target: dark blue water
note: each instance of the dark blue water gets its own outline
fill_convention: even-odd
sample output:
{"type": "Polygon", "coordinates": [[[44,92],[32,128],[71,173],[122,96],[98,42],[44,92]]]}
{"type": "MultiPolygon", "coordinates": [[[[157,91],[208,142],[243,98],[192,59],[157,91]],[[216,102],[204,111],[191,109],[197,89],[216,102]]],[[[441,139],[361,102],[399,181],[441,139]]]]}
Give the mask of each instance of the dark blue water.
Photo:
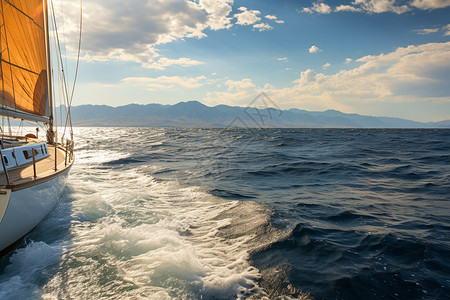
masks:
{"type": "Polygon", "coordinates": [[[48,250],[57,257],[47,264],[35,266],[39,276],[22,278],[33,295],[87,296],[79,290],[70,288],[85,282],[93,295],[124,297],[159,295],[163,298],[275,298],[279,296],[319,299],[450,299],[450,130],[326,129],[219,129],[79,128],[78,159],[61,205],[32,237],[35,247],[24,246],[11,256],[0,271],[0,289],[12,289],[18,258],[48,250]],[[160,243],[153,243],[154,236],[162,236],[174,246],[168,250],[160,243]],[[66,229],[49,239],[49,223],[66,229]],[[86,268],[100,273],[94,289],[92,274],[87,276],[86,268]],[[139,240],[146,240],[150,246],[136,246],[139,240]],[[115,284],[111,286],[104,279],[113,277],[115,284]],[[96,158],[96,151],[103,153],[101,159],[96,158]],[[66,218],[63,210],[70,211],[70,217],[66,218]],[[160,261],[148,260],[156,255],[160,261]],[[109,264],[108,271],[100,266],[109,264]],[[152,277],[145,281],[140,276],[152,277]]]}
{"type": "MultiPolygon", "coordinates": [[[[263,284],[273,295],[284,294],[286,279],[297,289],[310,293],[314,298],[352,299],[357,298],[450,299],[450,130],[396,130],[282,129],[234,130],[169,130],[166,142],[157,152],[162,155],[175,151],[176,155],[163,158],[169,169],[165,173],[174,172],[179,179],[181,170],[189,170],[193,173],[187,182],[198,180],[200,184],[210,186],[213,194],[226,199],[250,200],[264,203],[273,210],[272,223],[278,228],[291,231],[287,237],[270,245],[264,249],[252,253],[253,264],[265,273],[268,278],[263,278],[263,284]]],[[[158,177],[165,178],[163,171],[158,177]]]]}

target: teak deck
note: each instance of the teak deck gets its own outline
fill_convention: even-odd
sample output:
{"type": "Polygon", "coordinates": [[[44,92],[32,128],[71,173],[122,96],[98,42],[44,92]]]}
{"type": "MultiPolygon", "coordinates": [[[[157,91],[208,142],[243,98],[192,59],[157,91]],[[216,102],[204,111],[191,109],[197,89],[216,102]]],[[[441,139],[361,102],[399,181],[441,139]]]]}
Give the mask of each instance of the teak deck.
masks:
{"type": "Polygon", "coordinates": [[[27,186],[36,184],[39,182],[44,181],[53,177],[69,168],[72,165],[73,161],[69,161],[69,157],[67,157],[67,166],[66,163],[65,151],[59,148],[57,150],[57,170],[55,171],[55,146],[48,146],[49,157],[36,161],[36,179],[34,176],[34,172],[33,163],[29,163],[16,169],[11,169],[7,171],[9,178],[10,184],[8,185],[5,174],[0,172],[0,188],[6,188],[19,189],[27,186]]]}

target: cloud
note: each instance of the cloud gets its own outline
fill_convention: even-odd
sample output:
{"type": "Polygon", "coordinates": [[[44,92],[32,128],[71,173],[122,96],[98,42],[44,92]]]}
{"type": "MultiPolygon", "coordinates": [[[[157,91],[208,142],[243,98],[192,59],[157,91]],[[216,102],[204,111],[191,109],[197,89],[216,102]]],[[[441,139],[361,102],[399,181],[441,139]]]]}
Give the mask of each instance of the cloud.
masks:
{"type": "Polygon", "coordinates": [[[259,30],[260,31],[270,30],[274,28],[268,24],[264,23],[258,23],[260,24],[256,24],[252,27],[259,30]]]}
{"type": "Polygon", "coordinates": [[[362,10],[361,8],[353,7],[355,6],[345,5],[340,5],[335,8],[336,13],[337,12],[344,11],[357,12],[361,12],[362,10]]]}
{"type": "Polygon", "coordinates": [[[177,87],[181,87],[190,89],[197,88],[203,86],[206,79],[206,77],[202,76],[194,78],[175,76],[161,76],[156,78],[144,77],[131,77],[125,78],[121,80],[122,82],[134,85],[143,86],[148,90],[152,91],[157,90],[168,89],[172,89],[177,87]]]}
{"type": "Polygon", "coordinates": [[[241,80],[226,80],[225,85],[227,88],[227,90],[222,92],[217,91],[213,92],[209,92],[206,97],[201,100],[209,104],[216,104],[239,105],[244,105],[249,103],[254,97],[260,93],[255,85],[251,79],[243,79],[241,80]]]}
{"type": "Polygon", "coordinates": [[[417,32],[416,33],[421,35],[425,35],[433,33],[436,33],[440,31],[443,31],[443,35],[445,36],[449,36],[450,34],[450,24],[448,24],[448,25],[440,27],[435,28],[421,29],[413,30],[413,32],[417,32]]]}
{"type": "MultiPolygon", "coordinates": [[[[147,68],[162,69],[171,65],[178,65],[187,66],[202,63],[188,58],[164,58],[159,55],[158,46],[178,39],[189,38],[202,38],[206,36],[203,31],[208,28],[214,29],[227,28],[230,23],[230,19],[223,18],[227,13],[226,5],[231,12],[232,1],[226,0],[220,1],[222,6],[212,7],[211,2],[207,0],[201,0],[197,3],[181,0],[156,1],[152,0],[131,0],[127,1],[115,0],[88,0],[83,2],[83,54],[82,58],[87,61],[99,61],[120,60],[138,63],[147,68]]],[[[70,37],[78,37],[79,8],[71,1],[65,0],[64,22],[68,50],[76,48],[77,40],[70,40],[70,37]]]]}
{"type": "MultiPolygon", "coordinates": [[[[240,8],[241,13],[233,16],[231,13],[234,0],[198,0],[194,1],[180,0],[130,0],[126,1],[118,0],[85,0],[83,4],[83,24],[82,59],[86,61],[105,61],[118,60],[138,63],[147,68],[160,70],[173,65],[190,66],[203,63],[186,57],[177,57],[167,58],[162,56],[159,50],[161,45],[188,38],[200,39],[206,37],[206,30],[222,30],[238,25],[256,25],[255,29],[262,31],[273,28],[268,23],[255,24],[261,20],[259,11],[240,8]]],[[[79,4],[72,1],[64,0],[64,26],[66,38],[66,46],[69,52],[77,50],[79,23],[79,4]]],[[[58,4],[55,9],[60,9],[58,4]]],[[[60,10],[56,13],[61,15],[60,10]]]]}
{"type": "Polygon", "coordinates": [[[319,110],[332,108],[347,111],[355,111],[355,108],[364,105],[377,105],[377,103],[390,103],[422,101],[430,103],[450,103],[450,42],[445,43],[432,43],[414,46],[401,47],[392,52],[384,54],[364,56],[355,61],[360,66],[347,70],[342,70],[334,74],[328,75],[309,69],[302,71],[298,79],[292,82],[292,86],[279,89],[267,84],[263,88],[259,88],[249,79],[227,82],[228,91],[207,94],[208,103],[220,103],[224,102],[236,104],[246,104],[238,99],[247,101],[263,90],[277,103],[281,103],[285,106],[319,110]]]}
{"type": "Polygon", "coordinates": [[[303,8],[303,11],[311,14],[315,12],[323,14],[327,14],[331,13],[332,10],[330,6],[324,3],[320,3],[316,2],[314,4],[313,2],[313,7],[309,8],[303,8]]]}
{"type": "Polygon", "coordinates": [[[321,51],[323,50],[319,49],[320,48],[314,45],[309,48],[309,53],[316,53],[321,51]]]}
{"type": "Polygon", "coordinates": [[[244,7],[240,7],[239,10],[243,12],[234,15],[234,16],[237,20],[236,24],[241,25],[251,25],[261,20],[261,18],[257,16],[261,13],[257,10],[248,10],[248,9],[244,7]]]}
{"type": "MultiPolygon", "coordinates": [[[[253,28],[258,30],[261,31],[270,30],[274,28],[270,25],[262,22],[260,24],[261,18],[258,16],[262,13],[261,12],[257,10],[249,10],[245,7],[240,7],[238,10],[242,12],[234,15],[234,16],[237,20],[236,24],[241,25],[253,25],[253,28]]],[[[284,21],[279,20],[278,21],[276,16],[272,15],[266,15],[265,17],[266,19],[274,21],[278,23],[284,23],[284,21]]]]}
{"type": "Polygon", "coordinates": [[[413,6],[417,8],[425,10],[429,10],[443,8],[450,6],[450,1],[446,0],[413,0],[411,4],[413,6]]]}
{"type": "Polygon", "coordinates": [[[324,69],[326,69],[332,65],[330,63],[326,63],[321,67],[324,69]]]}
{"type": "Polygon", "coordinates": [[[233,0],[227,0],[223,1],[219,0],[199,0],[199,6],[207,12],[208,16],[208,24],[207,26],[214,30],[229,28],[231,27],[231,17],[229,16],[232,10],[233,0]]]}
{"type": "Polygon", "coordinates": [[[450,24],[447,25],[441,28],[445,31],[444,36],[450,36],[450,24]]]}
{"type": "Polygon", "coordinates": [[[353,61],[354,60],[350,58],[346,58],[345,61],[345,63],[349,63],[353,61]]]}
{"type": "Polygon", "coordinates": [[[450,0],[413,0],[407,1],[385,0],[355,0],[349,4],[339,5],[333,8],[324,2],[315,2],[312,7],[306,7],[301,11],[308,13],[328,14],[332,12],[340,12],[344,11],[357,12],[364,12],[369,14],[376,13],[383,13],[390,12],[398,14],[402,14],[414,10],[412,9],[431,10],[449,7],[450,5],[450,0]]]}
{"type": "Polygon", "coordinates": [[[281,24],[286,23],[282,20],[280,20],[274,15],[266,15],[265,18],[273,21],[279,24],[281,24]]]}
{"type": "Polygon", "coordinates": [[[279,61],[288,62],[288,58],[286,57],[281,57],[279,58],[275,58],[279,61]]]}
{"type": "Polygon", "coordinates": [[[429,29],[422,29],[412,30],[418,34],[423,35],[425,35],[438,32],[439,30],[439,28],[433,28],[429,29]]]}
{"type": "Polygon", "coordinates": [[[366,56],[357,60],[361,65],[354,69],[341,71],[333,75],[324,75],[311,70],[302,72],[294,87],[290,89],[291,94],[295,91],[312,95],[332,96],[343,101],[360,101],[364,99],[370,99],[374,101],[400,101],[407,101],[411,99],[423,98],[431,100],[450,101],[450,42],[446,43],[433,43],[415,46],[402,47],[393,52],[376,56],[366,56]]]}
{"type": "Polygon", "coordinates": [[[278,18],[274,15],[267,15],[264,17],[270,20],[275,20],[278,18]]]}
{"type": "Polygon", "coordinates": [[[396,5],[396,0],[356,0],[351,3],[355,6],[359,6],[360,9],[366,12],[371,13],[376,13],[393,12],[397,14],[402,14],[412,9],[406,5],[399,5],[401,6],[396,5]]]}

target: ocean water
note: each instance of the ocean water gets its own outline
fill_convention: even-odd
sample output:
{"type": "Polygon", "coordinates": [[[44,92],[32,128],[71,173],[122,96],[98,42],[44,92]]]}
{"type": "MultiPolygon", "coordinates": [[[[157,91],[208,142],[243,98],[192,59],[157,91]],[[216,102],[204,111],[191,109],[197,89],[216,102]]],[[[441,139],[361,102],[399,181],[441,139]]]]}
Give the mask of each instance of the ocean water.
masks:
{"type": "Polygon", "coordinates": [[[14,252],[0,260],[0,299],[311,299],[450,299],[450,130],[314,129],[181,129],[159,128],[76,128],[76,158],[67,187],[56,208],[24,241],[14,252]]]}

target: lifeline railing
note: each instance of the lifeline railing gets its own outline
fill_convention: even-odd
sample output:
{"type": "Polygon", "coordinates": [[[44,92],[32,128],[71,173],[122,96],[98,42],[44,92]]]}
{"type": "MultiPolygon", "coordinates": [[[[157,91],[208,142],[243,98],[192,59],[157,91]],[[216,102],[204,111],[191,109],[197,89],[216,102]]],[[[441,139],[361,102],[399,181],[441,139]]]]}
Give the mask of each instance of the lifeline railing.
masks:
{"type": "MultiPolygon", "coordinates": [[[[72,161],[73,157],[74,145],[73,141],[68,140],[66,141],[65,150],[65,166],[72,161]]],[[[1,148],[0,150],[0,154],[1,162],[4,172],[6,179],[7,184],[9,185],[11,184],[11,180],[6,167],[5,157],[4,157],[1,148]]],[[[36,157],[35,159],[36,152],[35,148],[31,148],[32,155],[33,169],[33,178],[36,180],[37,176],[36,157]]],[[[57,146],[55,146],[55,171],[57,171],[57,146]]]]}

